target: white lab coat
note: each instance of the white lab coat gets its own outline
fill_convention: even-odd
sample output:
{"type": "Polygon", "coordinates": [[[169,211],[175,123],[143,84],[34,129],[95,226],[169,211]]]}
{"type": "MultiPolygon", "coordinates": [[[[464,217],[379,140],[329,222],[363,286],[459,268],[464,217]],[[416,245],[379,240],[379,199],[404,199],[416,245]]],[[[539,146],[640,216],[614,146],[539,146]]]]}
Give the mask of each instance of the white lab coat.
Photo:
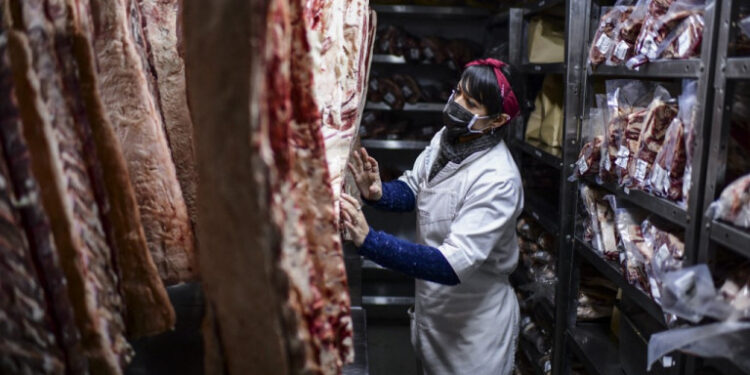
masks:
{"type": "Polygon", "coordinates": [[[440,130],[417,159],[412,170],[404,173],[399,179],[407,183],[417,198],[418,221],[417,236],[419,242],[439,249],[454,269],[461,283],[455,286],[447,286],[423,280],[416,280],[415,309],[410,311],[412,344],[426,375],[466,374],[475,375],[508,375],[512,373],[519,325],[519,311],[517,298],[507,278],[517,265],[518,253],[515,223],[523,208],[523,193],[520,174],[509,150],[503,141],[490,149],[472,154],[460,164],[450,162],[429,182],[428,175],[432,164],[438,154],[441,134],[440,130]]]}

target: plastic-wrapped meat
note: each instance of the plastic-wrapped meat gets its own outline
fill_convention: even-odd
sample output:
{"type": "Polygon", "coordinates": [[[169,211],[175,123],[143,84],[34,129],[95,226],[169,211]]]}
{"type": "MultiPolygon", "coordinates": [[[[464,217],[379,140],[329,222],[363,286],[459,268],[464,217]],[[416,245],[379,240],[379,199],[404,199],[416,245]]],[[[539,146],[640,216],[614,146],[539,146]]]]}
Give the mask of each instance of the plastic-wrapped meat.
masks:
{"type": "Polygon", "coordinates": [[[645,268],[645,263],[649,261],[653,256],[653,250],[647,246],[642,230],[641,224],[643,220],[639,212],[628,209],[618,208],[615,212],[615,217],[618,233],[624,250],[620,260],[624,274],[629,283],[637,286],[648,293],[650,293],[649,283],[645,268]]]}
{"type": "MultiPolygon", "coordinates": [[[[662,47],[665,41],[674,35],[679,48],[679,43],[683,43],[684,47],[684,52],[689,52],[699,51],[703,25],[703,18],[698,9],[683,9],[686,7],[681,5],[682,10],[678,11],[674,10],[663,16],[651,17],[645,22],[637,39],[636,46],[637,53],[643,56],[648,60],[654,60],[660,57],[661,52],[665,49],[662,47]],[[672,33],[686,18],[694,16],[698,17],[688,23],[689,27],[694,28],[691,32],[695,32],[699,27],[701,31],[697,34],[684,36],[678,33],[672,33]]],[[[644,62],[634,63],[634,66],[639,65],[644,62]]]]}
{"type": "Polygon", "coordinates": [[[667,59],[685,59],[700,55],[701,42],[703,34],[704,24],[704,16],[701,14],[691,12],[672,32],[670,36],[666,38],[660,49],[662,51],[659,55],[660,58],[667,59]]]}
{"type": "Polygon", "coordinates": [[[387,78],[383,78],[379,80],[379,86],[383,97],[383,101],[387,104],[393,109],[397,110],[402,109],[405,103],[405,98],[400,87],[393,79],[387,78]]]}
{"type": "Polygon", "coordinates": [[[653,17],[661,16],[665,14],[669,9],[670,5],[676,0],[651,0],[649,4],[649,15],[653,17]]]}
{"type": "Polygon", "coordinates": [[[617,152],[617,158],[615,162],[615,171],[618,177],[619,184],[623,184],[629,177],[630,165],[632,162],[633,156],[637,150],[638,142],[644,124],[648,113],[648,109],[641,109],[634,112],[627,116],[627,125],[620,140],[619,146],[617,152]]]}
{"type": "Polygon", "coordinates": [[[658,196],[667,198],[674,201],[680,201],[682,194],[682,183],[685,170],[685,163],[686,159],[685,152],[684,125],[681,119],[675,118],[670,125],[666,132],[663,144],[656,157],[650,174],[649,183],[652,193],[658,196]]]}
{"type": "Polygon", "coordinates": [[[589,61],[592,66],[596,66],[604,62],[614,46],[615,30],[618,24],[629,16],[632,11],[632,7],[621,7],[617,6],[610,10],[601,17],[597,31],[592,41],[589,53],[589,61]]]}
{"type": "Polygon", "coordinates": [[[617,244],[617,234],[615,226],[615,217],[614,212],[604,199],[599,199],[596,206],[597,212],[597,217],[600,229],[603,253],[606,258],[614,261],[619,260],[620,254],[617,244]]]}
{"type": "Polygon", "coordinates": [[[418,62],[422,60],[422,51],[420,47],[420,43],[419,39],[409,35],[405,35],[402,40],[400,44],[402,48],[402,52],[405,57],[406,61],[418,62]]]}
{"type": "Polygon", "coordinates": [[[380,30],[379,29],[377,34],[380,36],[376,41],[375,46],[377,53],[394,55],[401,56],[401,51],[397,45],[397,40],[402,31],[396,27],[391,25],[387,25],[380,30]]]}
{"type": "Polygon", "coordinates": [[[392,77],[392,80],[399,86],[405,101],[409,103],[413,104],[417,102],[421,99],[421,91],[420,87],[413,77],[409,75],[401,75],[397,74],[392,77]]]}
{"type": "Polygon", "coordinates": [[[616,176],[615,169],[618,156],[619,147],[622,136],[627,126],[627,114],[623,112],[618,112],[609,122],[607,126],[607,130],[602,149],[602,163],[599,175],[603,181],[610,181],[614,180],[616,176]]]}
{"type": "Polygon", "coordinates": [[[425,59],[439,64],[443,63],[447,58],[447,53],[445,49],[445,41],[438,37],[425,37],[420,40],[421,54],[425,59]]]}
{"type": "Polygon", "coordinates": [[[368,92],[367,90],[368,101],[372,102],[377,103],[381,102],[383,100],[383,96],[381,92],[380,93],[380,88],[379,77],[372,75],[368,83],[368,92]]]}
{"type": "Polygon", "coordinates": [[[665,138],[666,131],[678,112],[677,105],[658,98],[656,98],[649,107],[648,112],[633,159],[629,166],[630,183],[628,183],[629,187],[644,189],[646,186],[647,177],[650,173],[651,167],[655,160],[657,155],[661,148],[665,138]]]}
{"type": "Polygon", "coordinates": [[[722,192],[718,200],[710,204],[713,211],[713,218],[722,220],[743,228],[750,228],[750,174],[742,177],[729,184],[722,192]]]}
{"type": "Polygon", "coordinates": [[[599,172],[603,138],[602,136],[598,136],[584,145],[579,153],[579,157],[576,163],[575,175],[579,177],[599,174],[599,172]]]}
{"type": "Polygon", "coordinates": [[[475,54],[473,50],[474,48],[474,43],[467,40],[459,40],[458,39],[447,42],[445,49],[447,52],[448,61],[447,62],[450,69],[455,70],[461,70],[463,66],[472,60],[475,54]]]}
{"type": "Polygon", "coordinates": [[[622,20],[618,26],[616,31],[612,49],[607,63],[611,65],[620,65],[635,55],[635,47],[637,39],[644,21],[645,14],[642,12],[632,11],[627,19],[622,20]]]}

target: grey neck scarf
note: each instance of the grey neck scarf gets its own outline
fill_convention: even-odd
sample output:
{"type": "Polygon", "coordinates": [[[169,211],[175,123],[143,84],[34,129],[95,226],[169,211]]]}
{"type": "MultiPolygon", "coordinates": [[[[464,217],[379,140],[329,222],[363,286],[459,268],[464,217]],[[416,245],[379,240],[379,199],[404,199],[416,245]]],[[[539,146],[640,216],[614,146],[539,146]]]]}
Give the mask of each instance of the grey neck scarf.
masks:
{"type": "Polygon", "coordinates": [[[462,162],[469,156],[477,152],[488,149],[496,145],[502,141],[506,132],[507,126],[504,126],[492,133],[488,133],[467,141],[459,142],[460,137],[451,137],[446,130],[441,136],[439,153],[431,167],[428,179],[430,181],[450,162],[458,164],[462,162]]]}

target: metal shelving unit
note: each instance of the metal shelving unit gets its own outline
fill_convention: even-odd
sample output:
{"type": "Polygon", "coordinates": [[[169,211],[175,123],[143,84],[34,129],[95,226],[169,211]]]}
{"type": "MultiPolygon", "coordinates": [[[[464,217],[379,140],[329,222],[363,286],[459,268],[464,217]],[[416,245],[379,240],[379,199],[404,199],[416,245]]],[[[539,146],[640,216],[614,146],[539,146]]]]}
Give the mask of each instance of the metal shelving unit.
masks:
{"type": "MultiPolygon", "coordinates": [[[[725,183],[725,176],[731,118],[732,101],[738,80],[750,80],[750,57],[730,57],[729,45],[736,39],[736,28],[733,23],[738,17],[739,5],[746,2],[734,0],[724,0],[722,4],[718,33],[717,52],[717,68],[715,74],[715,93],[712,122],[713,128],[710,134],[707,169],[705,183],[705,193],[702,210],[706,213],[709,204],[721,193],[718,189],[725,183]]],[[[716,221],[706,215],[703,219],[705,223],[701,237],[698,261],[710,264],[714,256],[718,244],[746,258],[750,258],[750,231],[735,227],[729,224],[716,221]]]]}
{"type": "Polygon", "coordinates": [[[429,145],[428,141],[400,140],[392,140],[370,139],[363,139],[360,144],[364,147],[373,149],[396,150],[422,150],[429,145]]]}
{"type": "Polygon", "coordinates": [[[437,6],[403,5],[371,5],[372,9],[376,11],[380,15],[401,15],[428,16],[432,18],[449,18],[454,19],[458,17],[463,18],[485,18],[491,15],[488,10],[479,8],[463,7],[437,6]]]}
{"type": "Polygon", "coordinates": [[[556,156],[542,149],[536,147],[526,142],[518,140],[512,140],[512,146],[520,150],[524,153],[549,166],[557,169],[561,169],[563,165],[562,160],[559,156],[556,156]]]}
{"type": "MultiPolygon", "coordinates": [[[[601,8],[612,3],[598,0],[568,0],[568,44],[576,47],[576,51],[567,51],[566,98],[576,96],[579,100],[567,109],[565,128],[566,139],[563,163],[567,171],[564,175],[571,175],[581,145],[580,126],[593,104],[593,81],[614,78],[624,78],[650,80],[667,80],[694,79],[698,81],[697,104],[695,108],[696,132],[691,179],[693,183],[686,208],[664,199],[655,197],[641,191],[627,190],[613,184],[597,185],[592,178],[562,186],[561,216],[565,221],[560,226],[560,237],[564,239],[558,256],[567,260],[568,267],[558,269],[559,276],[557,323],[558,329],[565,333],[556,350],[555,374],[570,374],[571,354],[581,360],[591,374],[623,374],[618,347],[623,344],[630,348],[630,342],[619,343],[606,326],[577,323],[575,297],[578,292],[581,262],[586,262],[621,289],[623,296],[660,326],[666,327],[661,307],[643,291],[628,283],[619,264],[607,260],[581,240],[575,238],[575,221],[578,205],[578,182],[602,187],[618,197],[683,228],[685,233],[686,263],[693,264],[699,260],[698,249],[704,205],[703,185],[708,149],[706,141],[710,132],[710,111],[712,99],[712,75],[705,73],[713,71],[718,10],[724,2],[709,0],[704,14],[705,24],[700,57],[692,60],[651,62],[634,71],[625,67],[600,66],[592,70],[587,63],[589,46],[597,27],[601,8]]],[[[689,374],[694,371],[695,359],[680,358],[678,362],[680,373],[689,374]]],[[[741,63],[737,62],[734,70],[747,69],[741,63]]]]}
{"type": "Polygon", "coordinates": [[[379,102],[380,103],[367,102],[365,109],[368,110],[395,111],[402,111],[425,112],[440,112],[444,109],[445,105],[444,103],[421,103],[419,102],[414,104],[406,103],[402,109],[394,109],[389,106],[385,103],[379,102]]]}

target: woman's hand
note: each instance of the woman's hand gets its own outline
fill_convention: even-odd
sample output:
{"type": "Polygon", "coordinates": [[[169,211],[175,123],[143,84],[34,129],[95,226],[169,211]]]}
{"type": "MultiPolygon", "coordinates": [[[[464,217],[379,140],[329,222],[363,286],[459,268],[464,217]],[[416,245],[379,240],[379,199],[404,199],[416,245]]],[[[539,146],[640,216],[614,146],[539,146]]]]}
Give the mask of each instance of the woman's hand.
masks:
{"type": "Polygon", "coordinates": [[[355,198],[345,193],[342,193],[341,208],[341,212],[344,226],[346,227],[350,235],[355,246],[360,247],[363,243],[370,230],[363,213],[360,205],[355,198]]]}
{"type": "Polygon", "coordinates": [[[382,186],[379,173],[378,164],[376,160],[368,155],[364,147],[358,151],[354,151],[352,161],[348,165],[349,169],[353,175],[360,192],[365,199],[372,201],[378,201],[382,196],[382,186]]]}

